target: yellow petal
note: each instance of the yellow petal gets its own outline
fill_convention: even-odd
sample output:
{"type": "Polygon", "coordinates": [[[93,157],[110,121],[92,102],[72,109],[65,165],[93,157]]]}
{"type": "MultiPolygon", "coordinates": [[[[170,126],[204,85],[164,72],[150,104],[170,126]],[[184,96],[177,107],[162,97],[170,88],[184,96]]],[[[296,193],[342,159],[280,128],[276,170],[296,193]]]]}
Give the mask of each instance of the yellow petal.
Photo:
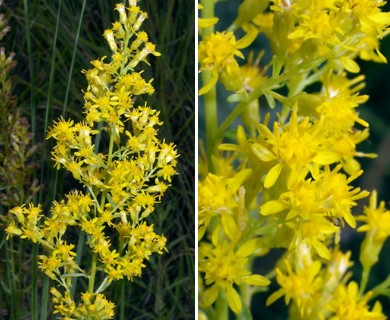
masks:
{"type": "Polygon", "coordinates": [[[246,142],[247,141],[245,131],[243,127],[244,126],[238,126],[237,131],[237,141],[239,145],[244,145],[246,142]]]}
{"type": "Polygon", "coordinates": [[[218,286],[214,284],[214,285],[209,288],[205,290],[204,295],[204,302],[206,306],[210,306],[214,303],[217,298],[219,294],[219,290],[218,286]]]}
{"type": "Polygon", "coordinates": [[[256,38],[258,33],[256,30],[253,29],[249,32],[242,38],[236,43],[236,48],[240,49],[248,47],[255,39],[256,38]]]}
{"type": "Polygon", "coordinates": [[[350,212],[345,212],[343,215],[343,217],[350,227],[351,226],[352,228],[356,228],[356,221],[355,219],[350,212]]]}
{"type": "Polygon", "coordinates": [[[329,260],[331,255],[329,250],[324,244],[319,241],[313,241],[312,244],[316,251],[319,255],[321,257],[325,259],[329,260]]]}
{"type": "Polygon", "coordinates": [[[274,168],[273,166],[267,174],[264,183],[264,187],[266,188],[270,188],[275,184],[279,177],[283,167],[283,165],[282,163],[279,163],[274,166],[274,168]]]}
{"type": "Polygon", "coordinates": [[[267,126],[261,123],[257,124],[257,130],[260,136],[261,136],[267,139],[273,139],[273,134],[267,126]]]}
{"type": "Polygon", "coordinates": [[[242,308],[242,304],[239,296],[235,289],[232,287],[227,287],[226,292],[226,294],[228,302],[230,308],[233,312],[238,313],[240,312],[242,308]]]}
{"type": "Polygon", "coordinates": [[[277,213],[286,209],[287,208],[286,205],[285,205],[279,201],[275,200],[271,200],[261,206],[260,211],[261,214],[265,216],[277,213]]]}
{"type": "Polygon", "coordinates": [[[323,151],[325,152],[320,152],[314,157],[313,161],[318,164],[323,165],[327,165],[332,164],[339,161],[340,160],[340,156],[337,154],[333,152],[327,151],[323,151]]]}
{"type": "Polygon", "coordinates": [[[206,231],[206,227],[204,226],[202,226],[198,228],[198,238],[199,240],[202,239],[206,231]]]}
{"type": "Polygon", "coordinates": [[[237,256],[242,257],[246,257],[253,254],[254,251],[258,248],[259,244],[259,240],[257,239],[252,239],[246,242],[242,245],[240,247],[236,253],[237,256]]]}
{"type": "Polygon", "coordinates": [[[390,23],[390,13],[388,12],[380,12],[382,13],[373,14],[369,15],[369,19],[373,21],[378,25],[389,25],[390,23]]]}
{"type": "Polygon", "coordinates": [[[352,59],[348,57],[344,56],[341,58],[341,62],[344,68],[348,71],[352,73],[358,73],[360,70],[360,68],[358,64],[352,59]]]}
{"type": "Polygon", "coordinates": [[[218,22],[218,18],[216,17],[213,17],[209,18],[199,18],[198,21],[198,27],[201,28],[208,28],[214,25],[218,22]]]}
{"type": "Polygon", "coordinates": [[[239,233],[237,225],[233,217],[229,214],[223,214],[221,220],[223,229],[227,236],[232,240],[239,236],[239,233]]]}
{"type": "Polygon", "coordinates": [[[245,276],[247,277],[242,277],[242,280],[248,284],[256,286],[267,286],[270,284],[270,280],[260,275],[254,274],[255,275],[245,276]]]}
{"type": "Polygon", "coordinates": [[[236,191],[237,191],[242,184],[248,179],[251,177],[252,173],[252,169],[244,169],[239,172],[229,181],[228,185],[228,189],[235,192],[236,191]]]}
{"type": "Polygon", "coordinates": [[[380,52],[378,48],[376,48],[375,52],[376,52],[379,58],[380,62],[385,63],[387,63],[387,58],[380,52]]]}
{"type": "Polygon", "coordinates": [[[220,225],[217,225],[215,228],[215,229],[212,234],[212,239],[211,237],[212,243],[215,247],[216,246],[219,244],[220,240],[220,227],[221,229],[220,225]]]}
{"type": "Polygon", "coordinates": [[[288,35],[288,39],[292,39],[301,38],[305,37],[305,33],[306,34],[304,30],[302,29],[298,29],[294,31],[288,35]]]}
{"type": "Polygon", "coordinates": [[[271,294],[271,296],[269,296],[266,302],[266,306],[268,306],[277,300],[284,295],[284,291],[282,291],[281,289],[271,294]]]}
{"type": "Polygon", "coordinates": [[[238,145],[232,144],[222,144],[218,146],[219,151],[220,150],[229,151],[233,151],[237,152],[240,151],[240,147],[238,145]]]}
{"type": "Polygon", "coordinates": [[[256,143],[251,145],[251,149],[256,156],[261,160],[265,162],[268,162],[276,159],[275,155],[269,150],[264,146],[258,143],[256,143]]]}
{"type": "Polygon", "coordinates": [[[211,90],[216,84],[218,79],[218,73],[217,69],[213,69],[211,75],[211,77],[208,83],[206,84],[200,89],[198,94],[201,95],[205,94],[211,90]]]}

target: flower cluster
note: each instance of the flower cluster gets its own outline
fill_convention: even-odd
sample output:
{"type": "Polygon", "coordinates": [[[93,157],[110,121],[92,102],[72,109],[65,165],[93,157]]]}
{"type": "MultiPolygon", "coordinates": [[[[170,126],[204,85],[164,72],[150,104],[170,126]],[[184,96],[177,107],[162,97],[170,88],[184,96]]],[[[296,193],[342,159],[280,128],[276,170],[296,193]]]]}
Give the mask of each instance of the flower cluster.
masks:
{"type": "Polygon", "coordinates": [[[368,302],[372,293],[361,294],[357,283],[353,281],[348,281],[348,274],[346,271],[350,265],[350,252],[343,254],[337,249],[335,249],[330,260],[324,265],[317,260],[309,264],[305,264],[299,267],[294,270],[288,261],[285,262],[285,271],[276,267],[276,278],[281,287],[278,291],[274,292],[267,300],[267,304],[271,304],[280,297],[284,296],[287,304],[291,302],[290,314],[295,318],[302,319],[330,319],[334,320],[339,319],[370,319],[383,320],[387,318],[382,314],[381,304],[378,301],[371,310],[368,302]]]}
{"type": "Polygon", "coordinates": [[[254,28],[266,34],[271,43],[273,52],[283,64],[286,69],[291,69],[318,61],[328,60],[333,69],[345,69],[351,72],[359,72],[359,65],[353,60],[358,56],[363,59],[379,62],[386,62],[386,58],[379,52],[379,41],[386,33],[387,27],[390,23],[390,14],[381,12],[381,8],[386,1],[359,0],[345,1],[305,1],[294,0],[290,1],[280,0],[273,0],[269,12],[260,13],[245,27],[249,29],[254,28]]]}
{"type": "Polygon", "coordinates": [[[357,108],[369,98],[359,93],[364,87],[364,75],[350,76],[360,70],[355,58],[387,62],[379,50],[380,39],[389,32],[390,14],[381,12],[384,1],[310,1],[292,0],[254,1],[244,0],[239,8],[237,18],[228,30],[204,33],[199,45],[200,72],[211,74],[203,77],[204,85],[198,94],[205,94],[206,129],[218,133],[207,136],[208,155],[199,180],[199,237],[200,307],[208,318],[221,316],[220,310],[225,298],[231,310],[243,317],[247,314],[251,296],[255,290],[247,285],[265,286],[269,283],[266,278],[253,274],[252,263],[255,257],[266,254],[274,248],[284,248],[284,254],[274,268],[275,279],[281,288],[268,297],[268,305],[284,295],[291,319],[385,319],[379,301],[371,308],[371,300],[377,295],[386,293],[389,287],[387,281],[374,293],[365,290],[370,269],[378,260],[384,241],[388,238],[389,214],[382,203],[377,207],[375,191],[371,196],[370,204],[361,216],[355,217],[353,210],[359,200],[368,197],[371,193],[353,185],[363,173],[357,158],[377,156],[358,151],[358,145],[369,137],[369,124],[359,116],[357,108]],[[343,254],[337,246],[344,226],[356,228],[359,221],[365,222],[357,231],[367,232],[360,251],[360,261],[364,267],[361,284],[352,281],[348,269],[352,264],[349,253],[343,254]],[[250,46],[258,32],[264,34],[271,44],[272,59],[261,68],[259,62],[263,52],[253,64],[253,52],[241,67],[234,57],[245,58],[240,49],[250,46]],[[211,91],[218,80],[232,93],[227,99],[239,103],[219,129],[214,109],[220,100],[212,97],[217,94],[211,91]],[[237,126],[235,139],[224,131],[240,114],[244,126],[237,126]],[[280,112],[270,111],[260,120],[260,101],[267,102],[270,109],[280,108],[280,112]],[[237,42],[233,31],[241,27],[247,34],[237,42]],[[259,281],[244,283],[247,278],[256,277],[259,281]],[[233,142],[221,143],[223,137],[230,138],[233,142]]]}
{"type": "Polygon", "coordinates": [[[200,304],[208,308],[224,291],[230,307],[236,314],[242,310],[242,303],[234,285],[248,284],[255,286],[265,286],[269,285],[269,280],[258,274],[252,274],[248,267],[249,257],[255,253],[259,244],[256,238],[246,239],[243,235],[246,230],[246,214],[244,204],[244,191],[242,184],[251,173],[251,170],[244,170],[228,180],[211,174],[199,185],[199,238],[201,239],[207,231],[213,230],[211,235],[212,243],[204,242],[199,243],[199,271],[205,274],[204,281],[209,288],[205,288],[204,297],[200,300],[200,304]]]}
{"type": "Polygon", "coordinates": [[[42,207],[33,205],[17,207],[10,211],[14,218],[6,230],[9,235],[19,235],[43,246],[46,253],[39,256],[39,267],[48,276],[59,283],[63,289],[57,290],[54,286],[51,290],[55,310],[66,319],[112,319],[114,315],[114,304],[108,301],[101,292],[113,281],[125,278],[130,280],[140,275],[150,255],[154,253],[162,254],[165,249],[166,238],[155,233],[152,225],[148,225],[145,220],[154,210],[170,183],[175,172],[177,153],[174,145],[158,139],[158,126],[162,125],[157,111],[145,105],[136,105],[136,96],[155,92],[152,84],[142,79],[142,71],[135,70],[140,62],[146,62],[149,54],[160,56],[145,32],[139,30],[147,15],[137,5],[137,0],[130,0],[128,8],[123,4],[115,5],[120,17],[104,35],[112,52],[111,59],[104,57],[92,62],[93,69],[84,71],[89,85],[84,93],[84,105],[85,120],[77,123],[72,120],[59,119],[48,132],[47,137],[57,140],[52,155],[56,167],[68,170],[85,188],[86,192],[76,190],[69,193],[64,200],[53,202],[48,216],[42,214],[42,207]],[[75,245],[68,242],[68,232],[77,227],[85,233],[92,255],[90,269],[76,263],[75,245]],[[76,303],[70,292],[73,277],[83,277],[88,279],[88,292],[82,293],[80,302],[76,303]],[[108,138],[108,153],[97,152],[93,139],[98,135],[105,139],[105,133],[108,138]],[[100,285],[94,285],[97,271],[105,274],[100,285]],[[103,125],[101,130],[97,130],[98,123],[103,125]]]}
{"type": "Polygon", "coordinates": [[[235,56],[243,58],[243,54],[238,50],[249,46],[253,41],[258,32],[253,32],[249,33],[241,39],[237,41],[233,33],[231,32],[225,32],[221,33],[217,32],[206,36],[204,38],[199,44],[198,55],[199,62],[201,66],[200,69],[203,71],[211,71],[211,79],[204,87],[200,89],[199,94],[204,94],[214,87],[219,77],[226,87],[230,90],[238,90],[242,85],[242,81],[233,80],[240,74],[239,66],[235,56]]]}

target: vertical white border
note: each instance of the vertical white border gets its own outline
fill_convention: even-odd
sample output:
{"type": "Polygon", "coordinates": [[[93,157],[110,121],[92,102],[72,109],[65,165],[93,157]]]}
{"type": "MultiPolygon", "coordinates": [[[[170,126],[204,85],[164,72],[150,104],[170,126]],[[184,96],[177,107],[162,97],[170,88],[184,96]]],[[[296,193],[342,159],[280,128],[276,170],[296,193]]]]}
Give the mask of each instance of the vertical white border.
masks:
{"type": "Polygon", "coordinates": [[[194,179],[195,183],[195,207],[194,205],[195,211],[194,213],[195,221],[195,278],[194,276],[195,282],[195,319],[198,319],[198,150],[198,133],[199,135],[198,128],[198,105],[198,76],[199,72],[198,67],[198,14],[198,1],[195,1],[195,10],[194,14],[195,26],[195,90],[194,94],[195,100],[195,155],[195,175],[194,179]]]}

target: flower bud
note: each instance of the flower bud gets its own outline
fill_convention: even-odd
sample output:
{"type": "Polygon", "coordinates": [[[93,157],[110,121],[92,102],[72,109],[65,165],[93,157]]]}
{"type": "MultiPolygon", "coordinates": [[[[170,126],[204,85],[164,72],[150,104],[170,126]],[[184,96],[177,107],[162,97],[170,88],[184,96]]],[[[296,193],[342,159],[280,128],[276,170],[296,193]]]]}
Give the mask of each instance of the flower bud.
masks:
{"type": "Polygon", "coordinates": [[[127,20],[127,16],[124,4],[120,3],[118,3],[117,5],[116,3],[116,8],[115,8],[119,13],[120,22],[123,24],[125,24],[126,20],[127,20]]]}
{"type": "Polygon", "coordinates": [[[143,12],[140,12],[140,13],[136,21],[133,26],[133,30],[136,31],[138,31],[142,24],[145,19],[147,18],[147,14],[143,12]]]}
{"type": "Polygon", "coordinates": [[[111,51],[116,52],[117,50],[117,45],[114,36],[113,30],[111,29],[107,29],[104,33],[104,37],[105,37],[108,43],[111,50],[111,51]]]}

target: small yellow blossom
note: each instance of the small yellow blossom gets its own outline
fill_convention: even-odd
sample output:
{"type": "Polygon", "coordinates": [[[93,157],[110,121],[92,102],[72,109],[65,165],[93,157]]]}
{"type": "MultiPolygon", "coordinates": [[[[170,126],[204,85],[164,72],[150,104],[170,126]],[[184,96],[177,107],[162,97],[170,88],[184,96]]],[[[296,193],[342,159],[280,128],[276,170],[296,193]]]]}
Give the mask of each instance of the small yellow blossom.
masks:
{"type": "Polygon", "coordinates": [[[372,293],[368,293],[362,297],[359,293],[358,284],[352,280],[348,285],[340,284],[335,291],[331,301],[328,306],[329,309],[332,313],[331,320],[363,320],[367,319],[380,320],[388,319],[382,312],[382,308],[380,303],[377,301],[371,311],[369,310],[368,301],[372,293]]]}
{"type": "Polygon", "coordinates": [[[343,219],[352,227],[356,227],[356,222],[351,212],[351,208],[356,205],[356,200],[366,197],[370,193],[348,185],[363,172],[359,172],[353,176],[349,177],[339,172],[341,168],[341,164],[333,170],[327,169],[321,173],[314,179],[301,179],[308,173],[304,171],[291,176],[288,182],[288,191],[282,193],[278,200],[271,200],[262,205],[260,209],[261,214],[266,215],[274,214],[285,210],[287,214],[285,218],[287,221],[294,218],[299,217],[303,219],[314,219],[319,216],[326,217],[328,216],[343,219]]]}
{"type": "Polygon", "coordinates": [[[390,236],[390,211],[385,208],[385,204],[382,200],[378,206],[377,204],[377,195],[376,191],[373,191],[370,197],[369,205],[364,208],[364,214],[357,217],[357,221],[363,221],[364,224],[358,228],[358,232],[365,232],[366,234],[361,247],[360,256],[360,260],[365,268],[370,268],[378,261],[380,252],[386,239],[390,236]]]}
{"type": "MultiPolygon", "coordinates": [[[[213,244],[202,242],[199,247],[199,271],[205,273],[204,277],[205,282],[208,287],[203,294],[204,296],[201,301],[205,306],[211,306],[220,294],[221,290],[225,292],[229,306],[235,313],[241,312],[242,304],[234,285],[239,285],[243,282],[255,286],[265,286],[269,285],[270,281],[261,275],[253,274],[247,269],[248,257],[252,254],[255,249],[249,242],[243,245],[236,250],[233,250],[232,245],[227,242],[218,240],[217,237],[213,236],[213,244]]],[[[214,233],[218,235],[218,227],[214,233]]]]}
{"type": "Polygon", "coordinates": [[[377,62],[386,62],[385,57],[379,52],[379,41],[386,33],[390,24],[390,15],[380,11],[385,1],[346,1],[338,3],[331,1],[289,1],[277,0],[270,6],[271,12],[261,13],[254,18],[252,26],[256,26],[260,32],[265,32],[270,39],[274,52],[286,65],[287,69],[297,64],[302,57],[306,62],[319,61],[319,59],[327,59],[337,68],[343,68],[350,72],[359,72],[359,65],[353,60],[357,55],[366,60],[373,60],[377,62]]]}
{"type": "Polygon", "coordinates": [[[251,175],[251,170],[244,170],[239,172],[233,177],[228,179],[211,174],[208,175],[204,181],[200,182],[198,187],[199,207],[198,219],[200,236],[202,235],[209,224],[212,217],[216,215],[220,216],[227,215],[231,215],[238,206],[238,192],[239,188],[243,183],[251,175]]]}
{"type": "Polygon", "coordinates": [[[288,304],[292,301],[297,305],[302,314],[310,314],[311,304],[317,293],[321,288],[322,284],[319,274],[321,267],[321,263],[317,260],[310,265],[303,268],[305,269],[293,270],[293,269],[287,260],[285,263],[287,273],[283,273],[280,268],[276,268],[276,279],[281,288],[272,294],[267,300],[267,305],[271,304],[281,297],[285,295],[285,303],[288,304]]]}
{"type": "Polygon", "coordinates": [[[258,32],[250,32],[238,41],[232,32],[218,32],[208,35],[206,35],[199,44],[198,55],[201,71],[211,71],[211,76],[210,81],[201,88],[199,92],[200,95],[204,94],[211,90],[215,85],[218,79],[219,75],[222,75],[230,70],[235,70],[239,73],[239,67],[235,57],[236,56],[243,58],[242,53],[238,50],[249,46],[254,40],[258,32]]]}

